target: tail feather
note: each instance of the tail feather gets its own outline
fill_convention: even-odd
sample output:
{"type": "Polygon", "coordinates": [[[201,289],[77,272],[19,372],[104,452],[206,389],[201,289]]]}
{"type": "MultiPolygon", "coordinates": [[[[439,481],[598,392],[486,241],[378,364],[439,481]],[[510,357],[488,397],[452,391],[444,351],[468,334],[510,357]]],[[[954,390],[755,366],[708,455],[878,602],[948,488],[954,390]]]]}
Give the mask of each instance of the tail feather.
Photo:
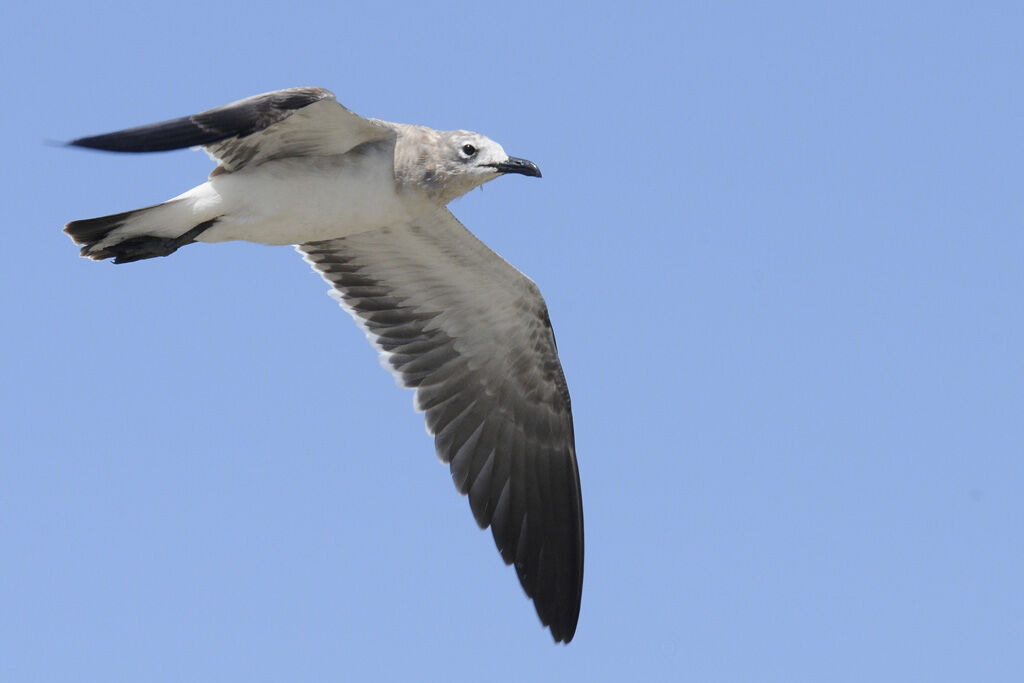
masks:
{"type": "Polygon", "coordinates": [[[70,222],[64,227],[64,232],[68,234],[76,244],[83,245],[82,256],[88,256],[88,250],[108,237],[112,232],[128,223],[133,217],[154,207],[145,208],[96,218],[78,220],[70,222]]]}
{"type": "Polygon", "coordinates": [[[175,208],[176,200],[131,211],[96,218],[73,221],[67,224],[64,230],[76,244],[82,245],[80,255],[96,260],[113,258],[115,263],[124,263],[171,254],[179,248],[194,241],[196,237],[214,224],[218,218],[213,218],[194,225],[188,223],[181,225],[181,216],[166,210],[175,208]]]}

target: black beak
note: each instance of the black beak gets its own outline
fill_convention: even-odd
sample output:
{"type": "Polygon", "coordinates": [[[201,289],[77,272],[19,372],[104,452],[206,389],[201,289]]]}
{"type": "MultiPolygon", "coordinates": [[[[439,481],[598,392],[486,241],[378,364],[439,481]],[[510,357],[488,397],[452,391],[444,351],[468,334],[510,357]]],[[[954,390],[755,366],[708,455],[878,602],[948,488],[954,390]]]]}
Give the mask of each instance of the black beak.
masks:
{"type": "Polygon", "coordinates": [[[502,173],[515,173],[535,177],[541,177],[542,175],[536,164],[524,159],[513,157],[508,157],[505,161],[497,163],[489,164],[502,173]]]}

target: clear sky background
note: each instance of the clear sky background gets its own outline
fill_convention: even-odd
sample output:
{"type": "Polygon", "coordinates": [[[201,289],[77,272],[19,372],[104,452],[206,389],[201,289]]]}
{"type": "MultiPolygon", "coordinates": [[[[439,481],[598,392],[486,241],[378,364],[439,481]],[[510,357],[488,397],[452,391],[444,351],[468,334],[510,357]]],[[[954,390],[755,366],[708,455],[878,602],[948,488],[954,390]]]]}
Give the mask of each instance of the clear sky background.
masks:
{"type": "Polygon", "coordinates": [[[722,681],[1007,681],[1024,672],[1024,97],[1024,12],[1020,3],[741,3],[643,4],[612,10],[558,3],[182,3],[6,3],[0,29],[3,177],[0,517],[0,681],[655,680],[722,681]],[[119,157],[44,144],[191,113],[263,91],[298,85],[327,86],[354,112],[385,119],[480,131],[542,167],[544,179],[503,178],[451,205],[459,219],[539,284],[548,302],[573,400],[586,520],[586,576],[577,639],[557,647],[436,458],[408,392],[396,388],[356,326],[326,295],[326,286],[291,249],[242,244],[188,247],[168,258],[120,266],[80,259],[62,224],[159,202],[202,182],[212,165],[201,152],[119,157]]]}

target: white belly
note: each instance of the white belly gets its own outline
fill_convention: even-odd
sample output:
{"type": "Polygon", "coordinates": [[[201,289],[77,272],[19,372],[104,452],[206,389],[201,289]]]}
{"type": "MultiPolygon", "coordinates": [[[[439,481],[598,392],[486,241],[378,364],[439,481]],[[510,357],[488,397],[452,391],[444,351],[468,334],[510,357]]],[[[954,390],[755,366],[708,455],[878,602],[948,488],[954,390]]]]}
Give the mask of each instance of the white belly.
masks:
{"type": "Polygon", "coordinates": [[[266,163],[252,169],[218,176],[182,196],[190,201],[194,216],[218,217],[217,223],[198,237],[199,241],[212,242],[239,240],[275,245],[297,244],[341,237],[408,221],[410,205],[423,200],[398,194],[395,188],[391,163],[381,155],[368,155],[357,159],[342,157],[286,159],[266,163]]]}

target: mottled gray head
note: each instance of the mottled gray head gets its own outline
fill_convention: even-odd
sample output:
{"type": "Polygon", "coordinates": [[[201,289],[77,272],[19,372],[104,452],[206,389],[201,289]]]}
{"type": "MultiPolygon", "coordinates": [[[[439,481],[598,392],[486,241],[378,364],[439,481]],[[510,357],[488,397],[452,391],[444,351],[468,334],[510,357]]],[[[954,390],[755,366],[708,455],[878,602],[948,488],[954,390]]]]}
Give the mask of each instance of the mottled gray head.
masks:
{"type": "Polygon", "coordinates": [[[542,175],[536,164],[526,160],[509,156],[497,142],[477,133],[463,130],[439,131],[417,126],[403,126],[396,145],[396,174],[402,182],[414,184],[447,203],[477,187],[506,173],[514,173],[537,177],[542,175]]]}

